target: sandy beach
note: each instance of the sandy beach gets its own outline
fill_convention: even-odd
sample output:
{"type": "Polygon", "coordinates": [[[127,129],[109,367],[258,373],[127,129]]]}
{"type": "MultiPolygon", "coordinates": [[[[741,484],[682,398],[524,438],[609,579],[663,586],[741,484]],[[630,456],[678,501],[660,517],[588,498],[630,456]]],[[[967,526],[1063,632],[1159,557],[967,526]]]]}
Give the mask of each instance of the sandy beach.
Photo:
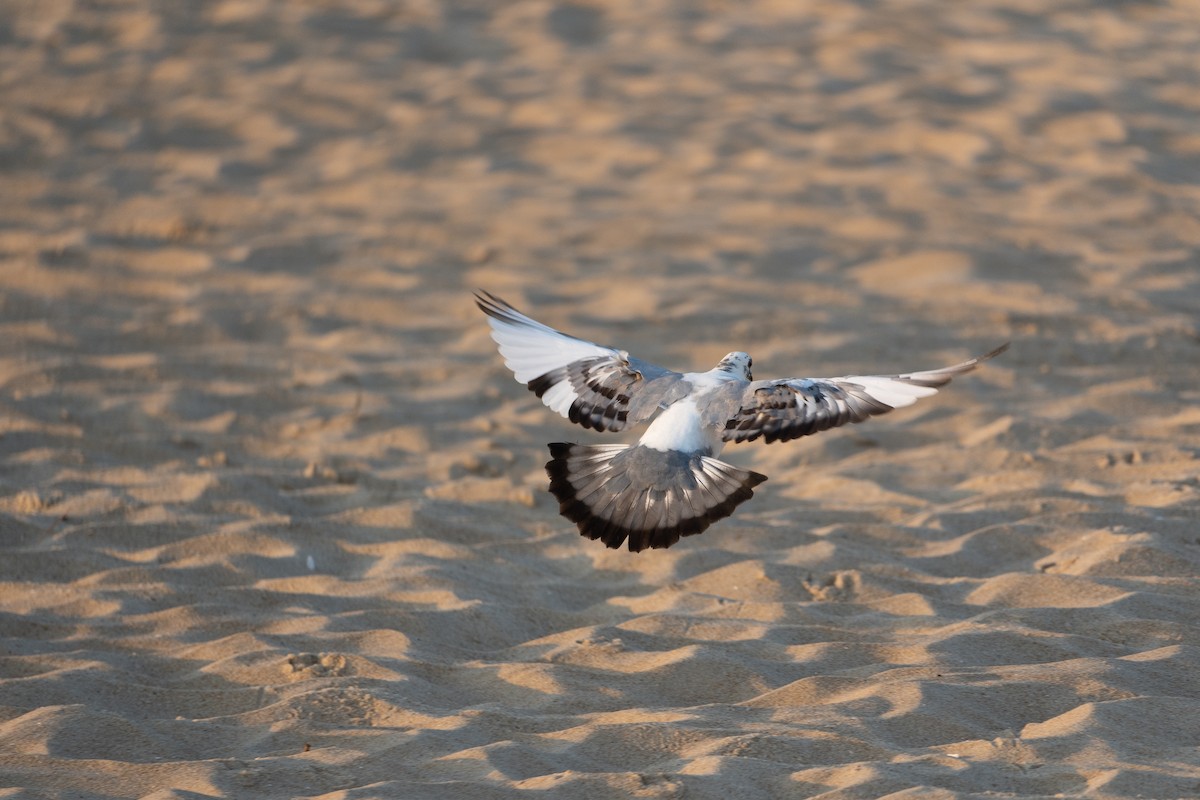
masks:
{"type": "Polygon", "coordinates": [[[585,2],[0,0],[0,797],[36,800],[656,798],[1200,798],[1200,27],[1194,3],[1086,0],[585,2]],[[721,458],[770,477],[734,516],[668,549],[632,554],[582,539],[546,490],[546,442],[631,443],[641,431],[601,436],[553,415],[505,369],[470,293],[487,288],[547,324],[681,371],[710,369],[730,349],[750,352],[756,377],[871,375],[946,366],[1012,341],[1010,351],[910,409],[791,443],[731,445],[721,458]]]}

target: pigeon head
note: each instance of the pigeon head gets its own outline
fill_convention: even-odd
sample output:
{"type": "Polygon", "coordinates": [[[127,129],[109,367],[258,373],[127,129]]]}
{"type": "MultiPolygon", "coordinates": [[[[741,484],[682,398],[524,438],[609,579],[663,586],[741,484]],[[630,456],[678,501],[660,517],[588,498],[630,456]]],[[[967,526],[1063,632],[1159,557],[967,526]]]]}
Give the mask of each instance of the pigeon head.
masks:
{"type": "Polygon", "coordinates": [[[717,369],[742,379],[749,381],[753,380],[751,370],[754,361],[746,352],[734,351],[724,356],[717,366],[717,369]]]}

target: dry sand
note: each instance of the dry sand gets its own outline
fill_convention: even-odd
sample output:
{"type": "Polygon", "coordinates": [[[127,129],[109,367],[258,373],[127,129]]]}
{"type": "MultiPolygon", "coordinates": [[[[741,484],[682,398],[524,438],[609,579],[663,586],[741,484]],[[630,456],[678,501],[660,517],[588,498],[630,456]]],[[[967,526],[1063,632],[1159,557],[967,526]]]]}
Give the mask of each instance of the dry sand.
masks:
{"type": "Polygon", "coordinates": [[[1079,0],[524,3],[8,0],[0,5],[0,778],[0,798],[563,798],[1200,797],[1200,31],[1195,3],[1079,0]],[[937,367],[1013,340],[1008,354],[915,408],[797,443],[729,448],[728,460],[772,477],[733,518],[667,551],[628,555],[579,538],[545,491],[546,441],[610,441],[553,417],[503,369],[468,290],[490,289],[547,322],[677,368],[708,368],[728,349],[750,350],[759,376],[829,375],[937,367]]]}

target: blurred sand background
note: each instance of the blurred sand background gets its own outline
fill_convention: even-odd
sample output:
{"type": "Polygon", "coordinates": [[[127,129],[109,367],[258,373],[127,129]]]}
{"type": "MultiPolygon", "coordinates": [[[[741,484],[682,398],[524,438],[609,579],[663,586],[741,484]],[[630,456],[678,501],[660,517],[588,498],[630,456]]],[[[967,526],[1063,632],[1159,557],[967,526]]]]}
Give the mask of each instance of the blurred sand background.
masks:
{"type": "Polygon", "coordinates": [[[516,2],[5,0],[0,3],[0,788],[1,798],[753,798],[1200,797],[1200,13],[1191,1],[908,0],[516,2]],[[614,441],[556,419],[505,371],[468,291],[487,287],[543,321],[678,369],[706,369],[731,348],[752,352],[757,377],[887,372],[941,366],[1014,340],[1008,354],[911,410],[788,445],[730,447],[727,458],[772,478],[733,518],[668,550],[630,555],[581,539],[545,490],[546,441],[614,441]]]}

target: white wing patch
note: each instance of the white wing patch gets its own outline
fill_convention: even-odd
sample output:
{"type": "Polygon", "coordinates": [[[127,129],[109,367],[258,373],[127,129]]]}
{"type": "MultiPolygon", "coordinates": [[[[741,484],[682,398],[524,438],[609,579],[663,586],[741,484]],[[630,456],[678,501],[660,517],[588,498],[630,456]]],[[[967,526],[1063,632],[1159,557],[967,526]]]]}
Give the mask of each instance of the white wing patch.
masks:
{"type": "MultiPolygon", "coordinates": [[[[633,395],[641,390],[645,401],[669,389],[670,381],[656,383],[657,389],[647,397],[644,391],[647,380],[677,375],[660,367],[631,358],[624,352],[566,335],[524,315],[494,295],[482,292],[476,294],[477,305],[486,314],[496,342],[508,368],[553,411],[584,427],[602,431],[619,431],[628,423],[633,395]]],[[[655,402],[640,404],[642,416],[653,411],[655,402]]]]}
{"type": "Polygon", "coordinates": [[[872,398],[893,408],[906,407],[915,403],[918,399],[936,394],[936,388],[907,383],[889,378],[877,376],[852,376],[834,380],[840,383],[852,383],[862,387],[872,398]]]}
{"type": "Polygon", "coordinates": [[[496,342],[508,368],[513,372],[517,381],[527,384],[546,374],[582,359],[599,357],[608,358],[619,358],[623,355],[619,351],[566,335],[522,314],[492,295],[477,295],[478,304],[488,315],[488,322],[492,330],[492,339],[496,342]]]}

